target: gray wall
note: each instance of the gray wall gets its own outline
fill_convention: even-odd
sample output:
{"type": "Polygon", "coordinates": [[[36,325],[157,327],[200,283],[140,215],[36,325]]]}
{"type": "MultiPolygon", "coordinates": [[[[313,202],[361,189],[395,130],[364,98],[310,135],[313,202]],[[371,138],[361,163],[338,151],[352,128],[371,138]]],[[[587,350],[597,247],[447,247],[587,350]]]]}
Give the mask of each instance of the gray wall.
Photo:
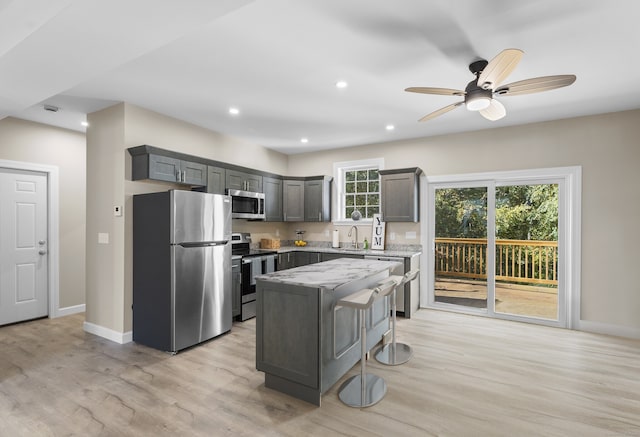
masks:
{"type": "Polygon", "coordinates": [[[85,137],[82,133],[12,118],[0,119],[0,159],[55,166],[59,167],[59,265],[60,269],[59,282],[59,305],[61,309],[85,304],[85,229],[86,168],[85,137]]]}
{"type": "Polygon", "coordinates": [[[583,327],[603,331],[612,326],[624,327],[622,332],[640,336],[640,284],[635,274],[640,237],[636,226],[640,214],[640,195],[638,191],[638,174],[640,170],[640,110],[608,114],[502,128],[398,142],[368,145],[325,152],[289,156],[289,167],[310,174],[331,173],[333,162],[354,160],[383,156],[386,168],[420,167],[428,176],[568,166],[582,166],[582,267],[581,318],[583,327]]]}

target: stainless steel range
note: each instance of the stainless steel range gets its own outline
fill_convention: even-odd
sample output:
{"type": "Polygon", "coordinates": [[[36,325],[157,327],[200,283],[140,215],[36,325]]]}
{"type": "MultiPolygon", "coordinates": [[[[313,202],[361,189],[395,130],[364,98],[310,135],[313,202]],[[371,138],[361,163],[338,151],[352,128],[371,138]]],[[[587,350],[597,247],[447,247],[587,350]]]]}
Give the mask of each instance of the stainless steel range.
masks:
{"type": "Polygon", "coordinates": [[[276,270],[276,262],[277,252],[273,250],[251,249],[251,237],[249,233],[232,233],[232,254],[234,258],[241,257],[241,273],[240,278],[241,284],[240,288],[241,292],[241,308],[240,315],[236,318],[242,321],[252,318],[256,316],[256,290],[255,277],[264,273],[270,273],[276,270]]]}

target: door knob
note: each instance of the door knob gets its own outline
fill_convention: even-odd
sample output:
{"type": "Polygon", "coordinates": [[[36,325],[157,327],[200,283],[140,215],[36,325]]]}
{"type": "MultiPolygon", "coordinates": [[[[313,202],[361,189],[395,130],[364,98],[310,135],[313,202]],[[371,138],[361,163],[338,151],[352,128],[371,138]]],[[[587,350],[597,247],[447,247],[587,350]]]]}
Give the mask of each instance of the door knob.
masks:
{"type": "Polygon", "coordinates": [[[37,252],[41,255],[45,255],[47,252],[46,250],[42,249],[37,252]]]}
{"type": "Polygon", "coordinates": [[[42,246],[43,245],[47,242],[45,240],[41,240],[37,243],[42,246]]]}

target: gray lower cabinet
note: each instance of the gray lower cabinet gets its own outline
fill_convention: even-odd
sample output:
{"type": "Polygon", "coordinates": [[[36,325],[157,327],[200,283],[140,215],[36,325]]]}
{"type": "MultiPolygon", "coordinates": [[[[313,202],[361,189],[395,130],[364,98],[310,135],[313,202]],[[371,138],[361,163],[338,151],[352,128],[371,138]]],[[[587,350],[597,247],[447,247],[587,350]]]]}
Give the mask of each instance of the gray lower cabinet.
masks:
{"type": "Polygon", "coordinates": [[[283,253],[279,253],[277,257],[277,271],[284,270],[295,267],[295,252],[285,252],[283,253]]]}
{"type": "Polygon", "coordinates": [[[226,189],[232,189],[255,192],[263,192],[263,176],[229,169],[226,169],[226,189]]]}
{"type": "Polygon", "coordinates": [[[321,262],[337,259],[342,258],[347,258],[362,259],[365,257],[362,255],[353,254],[331,253],[321,253],[321,262]]]}
{"type": "Polygon", "coordinates": [[[386,222],[419,222],[419,176],[422,171],[418,168],[408,168],[406,169],[384,170],[379,171],[380,176],[381,190],[381,208],[382,220],[386,222]]]}
{"type": "MultiPolygon", "coordinates": [[[[358,314],[354,309],[336,306],[336,302],[343,297],[356,291],[376,284],[386,276],[381,274],[342,285],[337,290],[326,290],[320,287],[284,284],[257,279],[256,355],[256,369],[265,373],[265,386],[286,393],[320,406],[321,395],[327,391],[360,360],[358,314]]],[[[389,307],[387,299],[379,299],[366,314],[367,350],[372,349],[380,340],[389,327],[389,307]]]]}
{"type": "Polygon", "coordinates": [[[241,259],[233,259],[232,262],[232,317],[234,318],[241,315],[241,282],[242,278],[241,271],[241,259]]]}
{"type": "Polygon", "coordinates": [[[304,221],[309,222],[327,222],[331,220],[331,215],[330,211],[331,203],[331,188],[330,186],[332,178],[327,176],[320,176],[322,177],[306,178],[304,185],[304,221]]]}
{"type": "Polygon", "coordinates": [[[201,186],[207,186],[207,167],[205,164],[183,160],[172,157],[156,154],[141,154],[132,156],[132,180],[148,179],[201,186]]]}
{"type": "Polygon", "coordinates": [[[302,266],[316,263],[321,262],[321,252],[316,252],[298,251],[294,253],[295,267],[299,267],[302,266]]]}
{"type": "Polygon", "coordinates": [[[263,179],[263,186],[265,197],[265,221],[280,222],[284,221],[283,210],[283,180],[279,178],[275,178],[264,176],[263,179]]]}
{"type": "Polygon", "coordinates": [[[226,171],[224,168],[213,166],[207,166],[207,192],[215,194],[226,194],[225,188],[226,186],[226,171]]]}
{"type": "Polygon", "coordinates": [[[304,221],[305,189],[304,179],[283,179],[283,215],[284,221],[304,221]]]}

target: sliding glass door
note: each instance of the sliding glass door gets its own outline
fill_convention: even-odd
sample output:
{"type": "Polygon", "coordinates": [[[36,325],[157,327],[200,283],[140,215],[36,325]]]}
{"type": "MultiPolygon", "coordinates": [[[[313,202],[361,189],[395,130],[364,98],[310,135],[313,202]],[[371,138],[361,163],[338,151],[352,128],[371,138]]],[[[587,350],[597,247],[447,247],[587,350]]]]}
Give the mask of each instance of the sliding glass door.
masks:
{"type": "Polygon", "coordinates": [[[435,189],[435,238],[434,297],[436,302],[476,309],[487,309],[487,190],[487,186],[470,187],[449,186],[435,189]]]}
{"type": "Polygon", "coordinates": [[[457,178],[437,178],[428,184],[428,246],[428,302],[426,306],[502,318],[559,326],[567,326],[567,247],[567,224],[568,206],[565,179],[535,173],[532,178],[522,173],[507,172],[490,179],[457,178]]]}
{"type": "Polygon", "coordinates": [[[495,311],[501,313],[554,320],[558,320],[558,184],[527,184],[502,186],[496,187],[496,221],[495,228],[496,242],[495,291],[495,311]]]}

